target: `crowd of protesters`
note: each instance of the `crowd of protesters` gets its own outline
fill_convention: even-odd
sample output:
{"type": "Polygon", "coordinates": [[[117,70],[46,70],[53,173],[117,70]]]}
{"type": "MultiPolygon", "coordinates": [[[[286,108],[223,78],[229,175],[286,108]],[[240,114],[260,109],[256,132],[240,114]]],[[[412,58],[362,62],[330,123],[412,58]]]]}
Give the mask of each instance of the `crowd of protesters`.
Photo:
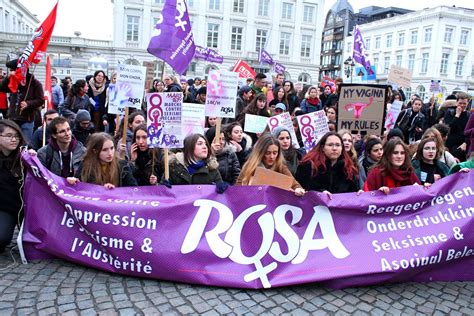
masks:
{"type": "MultiPolygon", "coordinates": [[[[294,83],[278,74],[274,81],[261,73],[238,89],[235,119],[223,119],[220,133],[216,135],[216,118],[207,116],[205,133],[189,135],[184,141],[184,148],[172,152],[169,161],[169,178],[164,177],[163,150],[147,147],[146,106],[130,114],[126,126],[122,123],[115,128],[115,118],[107,114],[109,83],[116,79],[114,74],[109,82],[105,71],[99,70],[92,75],[74,82],[69,78],[62,79],[59,86],[57,78],[53,77],[53,108],[43,115],[44,125],[35,121],[41,120],[40,111],[45,104],[42,84],[30,73],[16,94],[8,89],[9,76],[4,77],[0,85],[0,91],[7,97],[8,112],[1,109],[5,119],[0,121],[0,182],[4,191],[0,199],[0,253],[10,242],[14,228],[21,217],[21,185],[24,175],[20,160],[20,148],[28,143],[32,155],[37,155],[41,163],[53,173],[66,179],[71,186],[80,181],[100,185],[108,189],[122,186],[163,185],[170,189],[175,185],[196,184],[214,184],[217,192],[222,194],[230,185],[251,185],[256,170],[260,167],[291,177],[291,190],[297,196],[303,196],[308,191],[324,192],[328,198],[337,193],[379,190],[387,194],[394,188],[409,185],[429,185],[453,172],[466,171],[474,167],[474,115],[470,114],[471,97],[462,92],[448,96],[444,104],[436,104],[434,97],[426,104],[416,95],[411,96],[407,103],[402,90],[390,91],[386,102],[404,101],[404,107],[396,121],[395,127],[381,135],[368,135],[359,131],[337,130],[338,94],[342,79],[336,78],[334,85],[306,86],[300,91],[296,91],[294,83]],[[326,111],[329,130],[309,152],[305,152],[295,116],[320,110],[326,111]],[[283,127],[261,133],[245,133],[245,113],[268,117],[288,111],[294,122],[294,133],[283,127]],[[300,144],[300,148],[294,148],[294,140],[300,144]],[[122,141],[124,127],[126,139],[122,141]]],[[[199,78],[179,81],[175,75],[165,75],[163,81],[156,79],[146,92],[182,92],[186,103],[206,103],[206,81],[199,78]]],[[[12,70],[16,69],[16,60],[6,64],[12,70]]]]}

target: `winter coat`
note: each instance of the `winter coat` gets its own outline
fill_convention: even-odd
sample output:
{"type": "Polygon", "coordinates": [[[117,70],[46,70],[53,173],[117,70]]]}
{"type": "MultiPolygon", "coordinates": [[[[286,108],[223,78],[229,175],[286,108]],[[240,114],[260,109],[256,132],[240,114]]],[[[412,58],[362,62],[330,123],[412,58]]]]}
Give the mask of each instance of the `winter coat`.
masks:
{"type": "MultiPolygon", "coordinates": [[[[119,187],[138,186],[136,179],[133,176],[131,168],[129,164],[126,160],[119,160],[118,166],[119,168],[119,187]]],[[[80,178],[81,181],[88,183],[94,184],[95,180],[93,176],[92,176],[88,179],[81,179],[82,166],[83,168],[82,161],[75,175],[76,178],[80,178]]]]}
{"type": "Polygon", "coordinates": [[[300,105],[301,109],[302,112],[307,113],[315,112],[324,109],[320,100],[319,101],[317,105],[312,105],[314,104],[309,103],[308,99],[304,99],[301,103],[300,105]]]}
{"type": "Polygon", "coordinates": [[[172,83],[166,87],[165,93],[166,92],[182,92],[182,90],[181,86],[177,83],[173,83],[175,82],[172,83]]]}
{"type": "Polygon", "coordinates": [[[235,151],[238,158],[240,164],[240,168],[242,168],[249,156],[252,148],[252,140],[250,136],[245,133],[243,133],[243,137],[241,142],[239,144],[242,148],[243,149],[239,152],[236,151],[236,147],[232,144],[230,142],[229,146],[233,147],[235,151]]]}
{"type": "MultiPolygon", "coordinates": [[[[43,145],[43,127],[39,127],[33,134],[30,144],[33,150],[38,151],[43,145]]],[[[51,134],[49,128],[46,128],[45,139],[46,139],[45,144],[48,144],[51,134]]]]}
{"type": "Polygon", "coordinates": [[[412,143],[416,141],[421,139],[423,132],[425,129],[425,117],[420,111],[413,116],[413,110],[410,108],[400,112],[395,124],[395,128],[399,128],[404,134],[404,139],[405,143],[412,143]],[[415,131],[418,127],[423,131],[419,132],[415,131]]]}
{"type": "Polygon", "coordinates": [[[33,122],[35,117],[35,112],[41,110],[41,108],[44,104],[44,93],[42,85],[33,75],[28,73],[26,77],[26,86],[19,84],[17,93],[12,93],[8,87],[9,81],[9,77],[5,77],[1,83],[0,87],[0,91],[10,93],[8,114],[8,118],[16,122],[20,125],[27,122],[33,122]],[[20,103],[26,100],[27,106],[24,110],[20,111],[20,103]],[[28,95],[25,95],[28,90],[28,95]]]}
{"type": "MultiPolygon", "coordinates": [[[[422,184],[426,182],[432,182],[422,179],[428,179],[429,175],[425,176],[427,177],[422,177],[422,163],[419,159],[416,159],[412,160],[412,165],[415,170],[415,174],[422,184]]],[[[449,173],[449,167],[445,164],[439,160],[435,160],[434,163],[435,168],[436,166],[436,173],[438,173],[442,178],[448,175],[449,173]]]]}
{"type": "MultiPolygon", "coordinates": [[[[207,184],[215,184],[220,183],[223,181],[220,174],[218,169],[219,165],[216,159],[212,156],[207,162],[207,164],[199,169],[192,175],[189,173],[184,161],[184,155],[180,152],[170,157],[169,168],[169,180],[172,185],[207,184]]],[[[163,175],[162,182],[165,180],[163,175]]]]}
{"type": "Polygon", "coordinates": [[[83,96],[72,96],[74,97],[67,96],[63,104],[59,106],[59,111],[60,115],[68,119],[72,122],[74,122],[77,112],[82,109],[87,110],[90,114],[93,108],[88,95],[87,94],[83,96]]]}
{"type": "Polygon", "coordinates": [[[288,111],[292,114],[295,108],[300,106],[300,103],[298,98],[296,94],[291,93],[287,95],[287,98],[289,107],[288,111]]]}
{"type": "Polygon", "coordinates": [[[453,155],[457,157],[461,160],[465,160],[465,153],[456,155],[457,147],[458,147],[465,142],[469,146],[470,139],[466,139],[464,132],[466,127],[469,120],[470,113],[465,111],[460,114],[459,118],[455,117],[455,110],[449,109],[445,116],[450,118],[444,121],[450,121],[449,125],[450,129],[446,141],[446,146],[453,155]]]}
{"type": "Polygon", "coordinates": [[[11,157],[4,156],[0,150],[0,186],[2,189],[2,194],[0,194],[0,211],[10,214],[16,218],[18,213],[20,212],[22,203],[21,202],[20,190],[22,179],[20,171],[14,172],[12,169],[12,162],[11,157]]]}
{"type": "Polygon", "coordinates": [[[236,181],[240,173],[241,168],[240,167],[240,163],[237,156],[235,152],[235,147],[227,143],[220,153],[215,156],[217,160],[219,165],[219,172],[221,175],[222,180],[230,184],[235,184],[236,181]]]}
{"type": "Polygon", "coordinates": [[[376,163],[377,162],[371,159],[372,158],[364,156],[359,157],[358,161],[359,177],[359,184],[360,188],[362,188],[367,178],[367,176],[370,170],[376,163]]]}
{"type": "Polygon", "coordinates": [[[83,157],[86,151],[85,147],[73,137],[67,154],[70,157],[63,157],[63,156],[55,139],[50,137],[48,145],[44,146],[38,150],[37,154],[38,158],[43,165],[50,171],[58,176],[63,177],[73,176],[79,168],[82,162],[83,157]],[[63,162],[65,159],[69,160],[68,166],[64,165],[63,162]]]}
{"type": "Polygon", "coordinates": [[[449,171],[449,174],[452,174],[457,172],[463,168],[465,168],[474,169],[474,157],[471,157],[470,159],[464,162],[458,163],[453,166],[449,171]]]}
{"type": "Polygon", "coordinates": [[[151,158],[152,153],[148,150],[144,152],[137,150],[137,157],[136,161],[130,163],[134,178],[136,179],[139,186],[150,185],[150,177],[152,173],[152,166],[153,168],[153,174],[160,180],[164,172],[162,164],[162,157],[159,157],[158,156],[153,166],[152,160],[152,156],[151,158]]]}
{"type": "Polygon", "coordinates": [[[326,190],[332,193],[337,193],[356,192],[359,188],[358,182],[355,176],[351,179],[348,179],[344,169],[344,160],[341,157],[332,167],[330,159],[326,161],[326,171],[321,166],[314,177],[312,174],[312,167],[310,162],[303,163],[298,166],[295,177],[304,189],[308,191],[317,191],[321,192],[326,190]]]}

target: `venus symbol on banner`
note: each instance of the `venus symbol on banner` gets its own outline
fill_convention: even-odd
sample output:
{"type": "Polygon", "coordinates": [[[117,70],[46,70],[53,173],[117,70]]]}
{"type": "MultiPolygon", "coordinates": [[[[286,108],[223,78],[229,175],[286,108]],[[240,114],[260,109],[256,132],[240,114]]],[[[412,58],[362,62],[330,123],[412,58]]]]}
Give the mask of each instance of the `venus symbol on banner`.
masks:
{"type": "Polygon", "coordinates": [[[160,135],[162,131],[162,127],[161,119],[163,116],[163,110],[161,106],[162,102],[162,97],[158,94],[153,93],[149,98],[148,105],[149,103],[150,108],[148,112],[148,119],[150,123],[147,131],[149,140],[151,145],[156,145],[159,143],[160,135]]]}
{"type": "Polygon", "coordinates": [[[301,133],[304,138],[305,138],[304,145],[305,149],[308,151],[312,149],[316,144],[316,140],[314,137],[315,130],[311,123],[312,119],[309,116],[305,115],[300,118],[301,129],[301,133]]]}

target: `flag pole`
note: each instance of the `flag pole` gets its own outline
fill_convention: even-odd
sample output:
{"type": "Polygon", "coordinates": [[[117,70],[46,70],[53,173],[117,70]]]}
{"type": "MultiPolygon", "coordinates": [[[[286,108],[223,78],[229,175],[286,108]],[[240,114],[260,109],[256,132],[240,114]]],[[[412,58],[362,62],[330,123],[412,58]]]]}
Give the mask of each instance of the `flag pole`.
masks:
{"type": "MultiPolygon", "coordinates": [[[[169,180],[169,150],[168,148],[164,148],[164,172],[165,180],[169,180]]],[[[165,62],[166,61],[162,60],[162,65],[161,78],[162,83],[164,79],[165,66],[165,62]]]]}

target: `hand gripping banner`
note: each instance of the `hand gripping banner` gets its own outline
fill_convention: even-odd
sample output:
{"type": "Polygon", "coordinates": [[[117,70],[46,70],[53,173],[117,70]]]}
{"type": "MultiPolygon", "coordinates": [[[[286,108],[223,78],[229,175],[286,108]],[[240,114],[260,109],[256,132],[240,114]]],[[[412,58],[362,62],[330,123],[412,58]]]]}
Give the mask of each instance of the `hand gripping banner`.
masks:
{"type": "Polygon", "coordinates": [[[28,171],[25,187],[25,221],[20,236],[26,259],[58,258],[106,271],[134,276],[217,286],[248,288],[266,288],[313,282],[319,282],[332,287],[342,287],[408,281],[443,281],[474,280],[472,269],[474,262],[474,192],[472,188],[474,173],[458,173],[443,179],[427,189],[420,185],[394,189],[387,197],[381,192],[366,192],[356,198],[355,193],[335,194],[331,200],[321,193],[311,192],[300,198],[278,188],[253,186],[229,188],[225,194],[215,194],[215,186],[175,186],[171,189],[161,186],[119,188],[107,190],[101,186],[81,183],[71,186],[62,179],[48,172],[35,157],[24,154],[23,159],[28,171]]]}

